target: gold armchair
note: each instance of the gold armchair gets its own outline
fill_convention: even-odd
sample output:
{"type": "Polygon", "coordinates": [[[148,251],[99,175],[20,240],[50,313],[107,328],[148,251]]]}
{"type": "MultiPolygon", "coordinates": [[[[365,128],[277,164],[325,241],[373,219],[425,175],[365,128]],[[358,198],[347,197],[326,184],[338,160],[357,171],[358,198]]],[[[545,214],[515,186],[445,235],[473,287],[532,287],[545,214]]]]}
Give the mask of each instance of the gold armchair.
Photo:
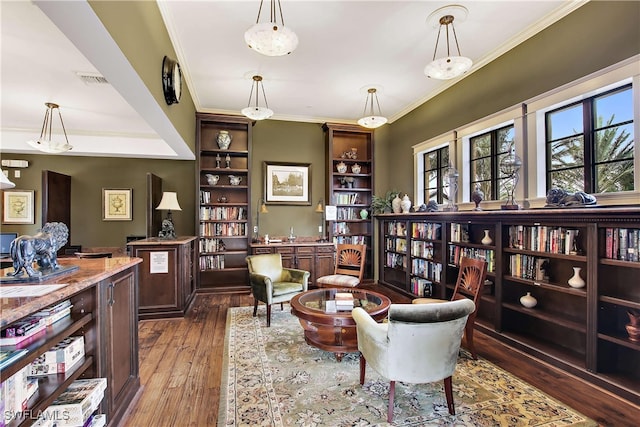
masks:
{"type": "Polygon", "coordinates": [[[281,254],[277,253],[273,254],[251,255],[246,257],[249,271],[249,278],[254,298],[254,307],[253,316],[256,316],[259,301],[264,302],[267,308],[267,327],[270,327],[271,313],[271,305],[274,303],[283,303],[288,301],[294,296],[308,290],[308,281],[310,276],[310,272],[298,269],[284,268],[282,264],[281,254]]]}

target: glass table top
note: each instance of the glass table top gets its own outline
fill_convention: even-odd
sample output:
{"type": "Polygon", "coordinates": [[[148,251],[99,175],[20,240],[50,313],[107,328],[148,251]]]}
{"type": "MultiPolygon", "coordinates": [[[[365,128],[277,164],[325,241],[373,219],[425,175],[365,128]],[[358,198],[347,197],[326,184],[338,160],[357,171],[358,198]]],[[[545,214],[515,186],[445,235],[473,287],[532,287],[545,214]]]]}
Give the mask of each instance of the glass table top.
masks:
{"type": "MultiPolygon", "coordinates": [[[[353,307],[360,307],[368,312],[372,312],[380,308],[383,303],[382,296],[369,291],[354,289],[346,289],[327,288],[309,291],[299,296],[299,303],[308,309],[328,313],[336,311],[335,304],[335,297],[336,293],[349,293],[353,295],[354,299],[353,307]]],[[[345,309],[336,308],[338,312],[345,311],[351,311],[349,308],[345,309]]]]}

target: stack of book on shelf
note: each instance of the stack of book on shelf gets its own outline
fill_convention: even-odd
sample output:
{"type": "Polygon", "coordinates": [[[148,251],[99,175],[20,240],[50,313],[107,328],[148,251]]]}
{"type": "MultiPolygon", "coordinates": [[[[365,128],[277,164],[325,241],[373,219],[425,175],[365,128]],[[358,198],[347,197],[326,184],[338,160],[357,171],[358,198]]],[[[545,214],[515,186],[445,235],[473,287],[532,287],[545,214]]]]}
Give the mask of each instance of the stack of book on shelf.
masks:
{"type": "Polygon", "coordinates": [[[336,309],[339,311],[351,311],[354,307],[354,299],[353,294],[346,292],[337,292],[334,297],[336,305],[336,309]]]}
{"type": "Polygon", "coordinates": [[[69,316],[70,316],[72,306],[70,300],[65,300],[55,305],[42,310],[33,314],[33,317],[41,318],[45,319],[46,325],[49,326],[56,322],[69,316]]]}
{"type": "Polygon", "coordinates": [[[43,418],[54,420],[57,427],[81,427],[86,425],[94,411],[98,408],[103,398],[107,383],[106,378],[93,378],[89,379],[77,379],[44,411],[43,418]]]}
{"type": "Polygon", "coordinates": [[[24,367],[13,375],[0,384],[0,396],[2,397],[0,406],[4,406],[1,412],[3,422],[8,424],[15,420],[24,418],[24,413],[28,408],[28,400],[37,393],[39,384],[37,379],[28,377],[28,367],[24,367]]]}
{"type": "Polygon", "coordinates": [[[42,310],[34,314],[12,324],[0,332],[0,346],[10,346],[23,347],[31,342],[41,334],[47,327],[64,318],[70,316],[71,306],[69,299],[54,306],[42,310]]]}
{"type": "Polygon", "coordinates": [[[55,346],[35,359],[30,365],[29,376],[41,376],[68,372],[75,365],[81,361],[85,353],[84,348],[84,336],[72,336],[64,339],[55,346]]]}

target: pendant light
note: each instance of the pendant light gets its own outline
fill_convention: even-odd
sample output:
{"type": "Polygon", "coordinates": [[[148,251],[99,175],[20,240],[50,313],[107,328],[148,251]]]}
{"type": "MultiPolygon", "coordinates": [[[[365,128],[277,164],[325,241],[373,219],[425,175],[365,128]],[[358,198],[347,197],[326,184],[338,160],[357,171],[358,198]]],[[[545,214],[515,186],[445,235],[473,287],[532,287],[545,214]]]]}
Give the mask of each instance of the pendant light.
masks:
{"type": "Polygon", "coordinates": [[[424,72],[427,77],[436,79],[445,80],[451,79],[460,76],[469,70],[473,64],[472,60],[461,55],[455,28],[453,23],[457,16],[460,21],[467,17],[467,9],[459,5],[452,5],[438,9],[429,16],[428,21],[438,17],[439,28],[432,62],[425,67],[424,72]],[[444,26],[446,34],[446,56],[436,59],[437,51],[441,33],[444,26]],[[451,29],[458,55],[453,57],[451,54],[450,45],[449,26],[451,29]]]}
{"type": "Polygon", "coordinates": [[[255,74],[252,78],[253,81],[249,99],[248,106],[242,109],[241,113],[245,116],[253,120],[263,120],[270,117],[275,113],[270,109],[269,109],[262,81],[263,77],[255,74]],[[259,92],[261,88],[265,104],[265,107],[259,107],[259,92]],[[251,106],[251,101],[255,90],[255,106],[251,106]]]}
{"type": "Polygon", "coordinates": [[[263,0],[261,0],[257,19],[255,24],[244,33],[245,40],[249,47],[257,52],[267,56],[281,56],[289,54],[296,49],[298,42],[297,35],[290,29],[285,27],[280,0],[270,0],[270,18],[269,22],[259,23],[263,4],[263,0]],[[276,2],[280,17],[281,25],[277,23],[276,2]]]}
{"type": "Polygon", "coordinates": [[[69,144],[66,132],[58,104],[52,103],[44,103],[47,108],[45,115],[40,137],[35,141],[31,140],[26,142],[31,146],[43,152],[54,154],[62,153],[71,150],[73,147],[69,144]],[[64,142],[53,140],[52,130],[53,120],[53,111],[54,109],[58,111],[60,122],[64,136],[64,142]]]}
{"type": "Polygon", "coordinates": [[[388,121],[386,117],[382,116],[380,107],[377,95],[377,88],[369,88],[367,91],[367,95],[363,112],[364,117],[360,118],[357,123],[361,126],[367,128],[374,129],[379,127],[383,125],[388,121]],[[377,116],[374,112],[374,100],[377,107],[378,112],[377,116]],[[369,106],[369,113],[367,116],[367,106],[369,106]]]}

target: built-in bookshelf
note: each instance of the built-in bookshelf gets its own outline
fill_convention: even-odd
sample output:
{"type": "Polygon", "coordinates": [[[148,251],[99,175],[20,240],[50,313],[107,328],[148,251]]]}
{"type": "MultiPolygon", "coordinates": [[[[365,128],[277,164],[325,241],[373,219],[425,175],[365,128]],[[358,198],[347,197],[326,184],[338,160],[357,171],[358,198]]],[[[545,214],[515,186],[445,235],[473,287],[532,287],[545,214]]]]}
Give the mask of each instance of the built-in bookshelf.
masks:
{"type": "Polygon", "coordinates": [[[250,120],[243,117],[211,114],[197,113],[197,138],[198,166],[196,171],[197,189],[196,229],[198,236],[198,288],[215,291],[248,290],[248,271],[245,259],[249,253],[250,221],[250,151],[252,136],[252,125],[250,120]],[[230,144],[217,142],[221,134],[221,140],[230,138],[230,144]]]}
{"type": "Polygon", "coordinates": [[[327,151],[327,185],[324,203],[336,206],[336,221],[329,221],[328,232],[328,239],[334,243],[357,244],[367,244],[367,249],[365,267],[363,275],[363,281],[373,281],[373,222],[370,208],[374,185],[374,130],[352,125],[326,123],[323,127],[325,131],[327,151]]]}
{"type": "Polygon", "coordinates": [[[636,403],[640,402],[640,372],[636,369],[640,356],[640,342],[634,341],[627,331],[631,316],[640,314],[640,262],[637,255],[640,250],[640,207],[626,208],[561,209],[516,211],[447,212],[376,215],[379,237],[379,282],[411,297],[423,296],[423,287],[417,286],[417,277],[430,281],[433,296],[445,299],[450,298],[455,284],[460,256],[478,257],[487,260],[489,271],[481,299],[476,324],[478,329],[533,356],[592,382],[636,403]],[[538,301],[534,307],[525,307],[519,299],[529,293],[538,301]],[[443,266],[438,281],[433,270],[439,262],[443,266]],[[405,251],[396,243],[400,239],[407,241],[405,251]]]}

